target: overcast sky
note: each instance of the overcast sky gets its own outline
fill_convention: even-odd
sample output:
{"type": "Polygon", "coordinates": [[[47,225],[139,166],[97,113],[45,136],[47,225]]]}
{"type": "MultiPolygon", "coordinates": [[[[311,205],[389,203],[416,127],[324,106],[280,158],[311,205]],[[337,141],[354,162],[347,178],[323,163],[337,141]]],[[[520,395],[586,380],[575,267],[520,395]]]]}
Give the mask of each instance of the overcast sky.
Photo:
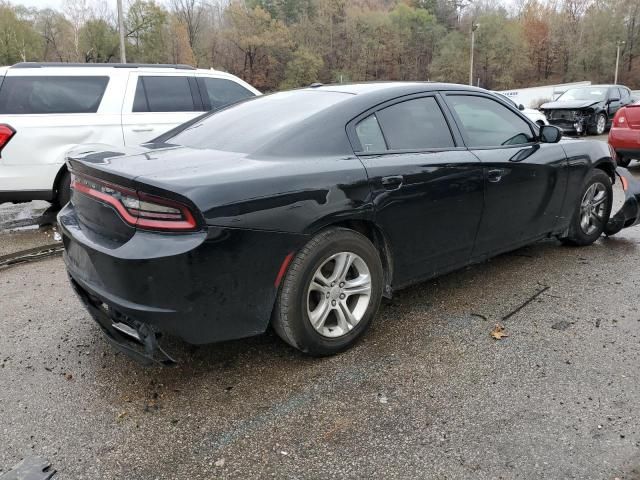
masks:
{"type": "Polygon", "coordinates": [[[16,4],[24,5],[28,7],[36,7],[40,9],[47,8],[51,8],[60,9],[62,8],[63,0],[11,0],[11,3],[16,4]]]}

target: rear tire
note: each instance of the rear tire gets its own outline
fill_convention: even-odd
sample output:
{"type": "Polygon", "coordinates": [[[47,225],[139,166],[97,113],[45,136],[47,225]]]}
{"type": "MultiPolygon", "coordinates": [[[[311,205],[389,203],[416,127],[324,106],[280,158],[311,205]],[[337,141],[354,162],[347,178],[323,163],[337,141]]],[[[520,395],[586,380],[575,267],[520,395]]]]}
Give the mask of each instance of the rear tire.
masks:
{"type": "Polygon", "coordinates": [[[324,356],[336,354],[352,346],[368,328],[380,305],[383,285],[383,271],[380,256],[376,248],[365,236],[346,228],[331,228],[316,235],[296,254],[283,279],[277,298],[272,320],[273,329],[287,343],[305,353],[316,356],[324,356]]]}
{"type": "Polygon", "coordinates": [[[70,189],[71,177],[69,172],[65,170],[60,179],[58,185],[55,198],[53,202],[54,207],[61,208],[65,206],[70,200],[70,189]]]}
{"type": "Polygon", "coordinates": [[[606,173],[598,169],[594,169],[589,175],[579,196],[567,235],[559,238],[563,244],[577,246],[587,246],[595,242],[602,234],[610,216],[613,196],[611,179],[606,173]]]}

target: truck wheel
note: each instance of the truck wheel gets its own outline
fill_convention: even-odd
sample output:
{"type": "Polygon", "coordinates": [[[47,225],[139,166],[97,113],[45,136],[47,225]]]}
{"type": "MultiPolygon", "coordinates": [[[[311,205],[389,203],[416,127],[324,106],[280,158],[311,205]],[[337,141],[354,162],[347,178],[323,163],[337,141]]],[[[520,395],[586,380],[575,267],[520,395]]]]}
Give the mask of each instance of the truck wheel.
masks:
{"type": "Polygon", "coordinates": [[[600,236],[609,220],[612,206],[612,185],[610,177],[603,170],[595,169],[589,175],[581,192],[567,235],[559,238],[563,244],[578,246],[586,246],[595,242],[600,236]]]}
{"type": "Polygon", "coordinates": [[[378,251],[366,237],[352,230],[341,228],[331,228],[316,235],[299,251],[291,263],[282,282],[275,306],[272,322],[275,331],[285,342],[306,353],[317,356],[332,355],[351,347],[369,326],[380,305],[383,285],[383,269],[378,251]]]}
{"type": "Polygon", "coordinates": [[[54,207],[60,208],[64,207],[70,200],[70,189],[71,177],[69,172],[65,171],[62,175],[60,179],[53,203],[54,207]]]}

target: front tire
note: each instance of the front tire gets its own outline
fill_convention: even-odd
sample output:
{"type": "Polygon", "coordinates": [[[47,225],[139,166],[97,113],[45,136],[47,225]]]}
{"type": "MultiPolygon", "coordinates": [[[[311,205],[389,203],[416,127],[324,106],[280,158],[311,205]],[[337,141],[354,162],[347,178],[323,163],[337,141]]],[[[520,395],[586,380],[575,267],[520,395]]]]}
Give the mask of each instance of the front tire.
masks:
{"type": "Polygon", "coordinates": [[[611,178],[603,171],[595,168],[589,175],[578,199],[578,203],[569,228],[568,234],[560,239],[564,244],[576,246],[587,246],[595,242],[602,234],[610,216],[613,196],[611,178]]]}
{"type": "Polygon", "coordinates": [[[383,271],[379,253],[372,243],[364,236],[352,230],[341,228],[331,228],[316,235],[298,252],[288,269],[279,291],[272,319],[274,330],[284,341],[303,352],[316,356],[325,356],[338,353],[352,346],[368,328],[380,305],[383,285],[383,271]]]}
{"type": "Polygon", "coordinates": [[[605,133],[607,121],[607,116],[603,113],[599,113],[596,118],[596,122],[594,126],[589,128],[589,133],[593,135],[602,135],[605,133]]]}

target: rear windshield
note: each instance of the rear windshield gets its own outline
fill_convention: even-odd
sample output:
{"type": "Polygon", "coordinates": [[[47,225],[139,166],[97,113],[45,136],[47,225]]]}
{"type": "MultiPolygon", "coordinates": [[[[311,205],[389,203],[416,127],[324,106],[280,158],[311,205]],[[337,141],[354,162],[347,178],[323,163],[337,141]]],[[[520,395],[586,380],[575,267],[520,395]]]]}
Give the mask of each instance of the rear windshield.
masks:
{"type": "Polygon", "coordinates": [[[10,76],[5,78],[0,88],[0,114],[49,114],[72,113],[93,113],[97,111],[109,80],[108,76],[10,76]]]}
{"type": "Polygon", "coordinates": [[[350,94],[336,92],[300,90],[263,96],[235,105],[206,117],[202,120],[192,124],[170,138],[166,142],[196,148],[245,153],[251,153],[275,137],[287,128],[312,116],[318,112],[350,97],[350,94]]]}

